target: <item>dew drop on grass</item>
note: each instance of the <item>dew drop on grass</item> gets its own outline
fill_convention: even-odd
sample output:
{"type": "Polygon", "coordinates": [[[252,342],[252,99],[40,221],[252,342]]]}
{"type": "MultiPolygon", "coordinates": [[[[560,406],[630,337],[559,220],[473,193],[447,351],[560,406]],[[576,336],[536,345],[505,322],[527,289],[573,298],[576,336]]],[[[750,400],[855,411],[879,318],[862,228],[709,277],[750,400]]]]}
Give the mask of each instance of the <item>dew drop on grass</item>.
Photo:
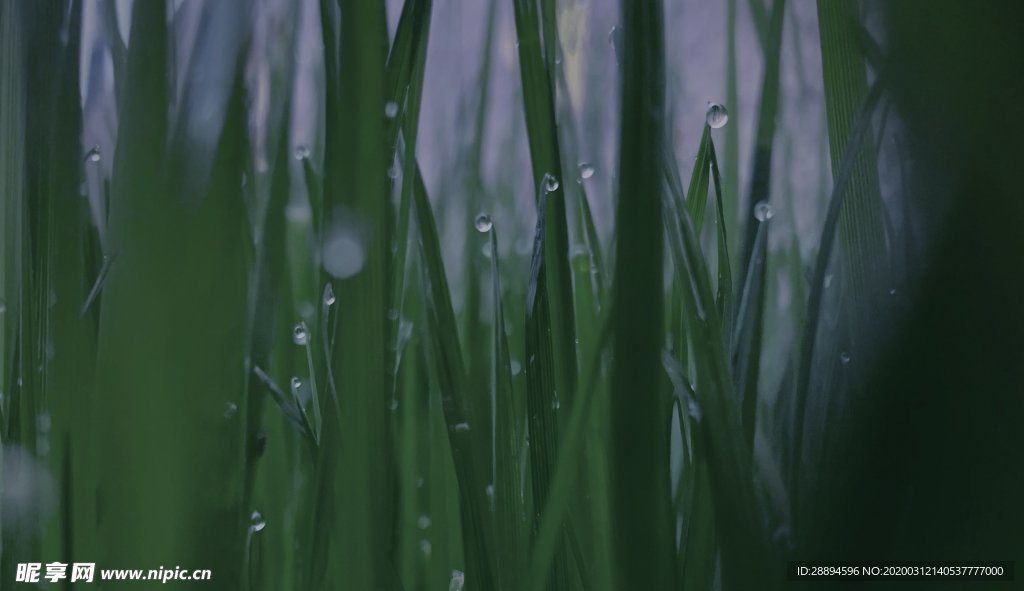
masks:
{"type": "Polygon", "coordinates": [[[462,591],[464,587],[465,580],[465,576],[463,572],[458,570],[454,570],[453,569],[449,586],[449,591],[462,591]]]}
{"type": "Polygon", "coordinates": [[[543,178],[543,187],[546,193],[550,193],[555,191],[559,188],[560,184],[557,178],[553,175],[549,173],[546,173],[543,178]]]}
{"type": "Polygon", "coordinates": [[[333,290],[332,284],[328,282],[325,285],[323,296],[323,301],[326,306],[332,306],[336,301],[336,297],[333,290]]]}
{"type": "Polygon", "coordinates": [[[578,166],[579,173],[581,179],[587,179],[591,178],[594,174],[595,170],[591,164],[587,162],[581,162],[578,166]]]}
{"type": "Polygon", "coordinates": [[[310,151],[308,147],[304,146],[297,146],[294,151],[294,159],[301,161],[307,159],[310,155],[310,151]]]}
{"type": "Polygon", "coordinates": [[[393,412],[397,410],[399,406],[399,401],[395,398],[393,398],[389,401],[388,405],[388,409],[393,412]]]}
{"type": "Polygon", "coordinates": [[[714,129],[718,129],[724,127],[728,121],[728,112],[725,106],[717,103],[709,103],[709,104],[706,114],[706,121],[707,125],[714,129]]]}
{"type": "Polygon", "coordinates": [[[290,386],[293,393],[297,393],[302,386],[302,380],[296,376],[291,378],[290,386]]]}
{"type": "Polygon", "coordinates": [[[485,493],[488,499],[490,511],[493,512],[495,511],[495,488],[493,484],[488,484],[485,489],[485,493]]]}
{"type": "Polygon", "coordinates": [[[691,398],[687,399],[688,414],[695,420],[699,423],[702,418],[702,410],[698,402],[691,398]]]}
{"type": "Polygon", "coordinates": [[[474,225],[477,231],[481,233],[487,233],[492,229],[493,225],[492,221],[489,215],[485,213],[479,213],[474,220],[474,225]]]}
{"type": "Polygon", "coordinates": [[[231,419],[237,414],[238,408],[236,404],[232,402],[226,402],[225,405],[225,410],[223,415],[225,419],[231,419]]]}
{"type": "Polygon", "coordinates": [[[850,363],[851,359],[850,355],[846,352],[844,351],[840,353],[840,360],[843,365],[847,365],[850,363]]]}
{"type": "Polygon", "coordinates": [[[560,400],[557,395],[556,395],[552,401],[551,408],[554,410],[559,410],[560,408],[560,400]]]}
{"type": "Polygon", "coordinates": [[[465,422],[460,422],[453,427],[456,432],[468,432],[470,428],[469,424],[465,422]]]}
{"type": "Polygon", "coordinates": [[[428,529],[431,523],[431,520],[429,516],[424,514],[419,516],[417,520],[417,524],[420,529],[428,529]]]}
{"type": "Polygon", "coordinates": [[[823,287],[828,290],[831,286],[833,278],[833,274],[826,274],[824,278],[824,282],[823,287]]]}
{"type": "Polygon", "coordinates": [[[754,215],[757,220],[761,222],[765,222],[771,219],[774,215],[774,210],[770,204],[765,201],[760,201],[754,205],[754,215]]]}
{"type": "Polygon", "coordinates": [[[897,292],[898,291],[894,288],[891,288],[888,293],[889,293],[890,296],[895,296],[897,292]]]}
{"type": "Polygon", "coordinates": [[[390,119],[392,119],[397,116],[399,108],[397,102],[393,101],[388,101],[385,105],[384,110],[385,116],[390,119]]]}
{"type": "Polygon", "coordinates": [[[85,155],[84,160],[89,162],[96,163],[100,161],[102,157],[100,149],[98,145],[94,145],[85,155]]]}
{"type": "Polygon", "coordinates": [[[388,319],[393,321],[398,319],[399,315],[398,309],[392,308],[387,311],[387,317],[388,319]]]}
{"type": "Polygon", "coordinates": [[[521,371],[522,367],[520,362],[516,360],[510,360],[510,368],[512,376],[518,375],[521,371]]]}
{"type": "Polygon", "coordinates": [[[391,180],[397,180],[400,176],[400,171],[397,166],[393,166],[387,169],[387,175],[391,180]]]}
{"type": "Polygon", "coordinates": [[[300,322],[299,324],[296,324],[293,330],[293,342],[297,345],[303,346],[309,342],[309,334],[305,324],[300,322]]]}
{"type": "Polygon", "coordinates": [[[420,549],[422,554],[428,558],[431,554],[432,550],[430,541],[423,538],[420,542],[420,549]]]}
{"type": "Polygon", "coordinates": [[[492,246],[490,242],[487,242],[481,246],[481,253],[484,258],[490,259],[492,255],[492,246]]]}
{"type": "Polygon", "coordinates": [[[262,531],[266,526],[266,522],[262,515],[259,511],[253,511],[250,518],[250,532],[255,533],[262,531]]]}

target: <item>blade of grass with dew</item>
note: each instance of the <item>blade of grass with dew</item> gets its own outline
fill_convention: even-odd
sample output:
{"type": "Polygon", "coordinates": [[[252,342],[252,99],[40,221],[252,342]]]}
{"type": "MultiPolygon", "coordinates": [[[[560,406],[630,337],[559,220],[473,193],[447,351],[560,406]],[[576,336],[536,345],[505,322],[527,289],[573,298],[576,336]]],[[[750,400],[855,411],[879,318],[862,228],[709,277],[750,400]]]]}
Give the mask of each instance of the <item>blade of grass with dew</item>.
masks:
{"type": "MultiPolygon", "coordinates": [[[[325,63],[327,70],[324,201],[323,231],[321,237],[323,280],[332,282],[338,317],[330,366],[337,383],[340,421],[332,426],[335,430],[330,454],[336,454],[336,464],[330,468],[333,490],[332,525],[336,543],[328,574],[330,581],[367,589],[391,588],[393,583],[390,568],[392,520],[391,510],[394,499],[394,461],[390,435],[389,386],[385,337],[388,272],[387,218],[388,214],[385,90],[387,40],[384,5],[351,0],[321,2],[342,13],[339,30],[324,22],[325,46],[330,53],[337,43],[337,64],[325,63]]],[[[321,13],[323,22],[334,17],[329,11],[321,13]]]]}
{"type": "Polygon", "coordinates": [[[806,407],[811,375],[815,358],[815,343],[817,336],[827,268],[831,257],[845,197],[850,187],[861,146],[867,135],[872,115],[882,93],[881,77],[875,81],[865,99],[849,136],[843,158],[834,182],[825,222],[822,231],[806,308],[806,320],[801,338],[795,394],[795,415],[793,455],[790,461],[789,487],[795,528],[799,535],[799,513],[801,490],[801,465],[804,449],[806,407]]]}
{"type": "Polygon", "coordinates": [[[769,201],[773,145],[776,128],[779,99],[781,47],[786,0],[773,0],[772,9],[763,50],[765,60],[758,114],[753,159],[753,167],[747,199],[742,202],[742,216],[745,236],[739,261],[744,274],[752,252],[757,229],[757,225],[753,216],[753,206],[759,201],[769,201]]]}
{"type": "Polygon", "coordinates": [[[236,69],[207,187],[197,199],[176,194],[183,184],[166,176],[167,118],[167,13],[164,1],[135,5],[132,16],[133,43],[129,52],[113,180],[109,243],[117,260],[106,281],[102,302],[97,363],[96,412],[99,466],[98,501],[98,560],[113,564],[205,564],[228,580],[237,580],[246,529],[239,500],[243,482],[243,426],[239,419],[225,417],[225,403],[234,403],[243,392],[244,307],[236,304],[245,300],[244,214],[240,182],[247,150],[239,73],[236,69]],[[209,481],[225,482],[223,487],[210,488],[209,481]],[[208,527],[218,535],[198,535],[208,527]]]}
{"type": "Polygon", "coordinates": [[[616,222],[617,240],[611,314],[614,358],[612,372],[611,406],[612,520],[616,567],[614,573],[617,588],[669,589],[674,581],[671,552],[673,545],[668,458],[669,405],[661,397],[660,369],[663,255],[662,213],[663,185],[665,92],[663,12],[660,0],[622,1],[621,6],[624,27],[618,212],[616,222]]]}
{"type": "Polygon", "coordinates": [[[748,446],[752,449],[756,422],[758,372],[762,345],[764,304],[766,285],[766,273],[768,249],[768,219],[760,221],[750,261],[747,267],[741,295],[736,313],[735,332],[731,334],[734,379],[739,397],[744,436],[748,446]]]}
{"type": "MultiPolygon", "coordinates": [[[[550,300],[550,324],[542,328],[551,332],[551,346],[557,365],[552,369],[561,402],[571,406],[577,374],[573,323],[575,319],[572,303],[571,268],[568,253],[568,236],[561,161],[555,116],[553,79],[547,68],[541,33],[542,20],[535,0],[514,0],[514,8],[525,117],[530,150],[534,187],[543,187],[551,198],[547,200],[543,254],[546,288],[538,292],[540,297],[550,300]]],[[[549,404],[554,402],[553,392],[548,392],[549,404]]]]}
{"type": "Polygon", "coordinates": [[[488,484],[479,464],[469,418],[475,415],[466,382],[466,376],[447,279],[445,273],[435,221],[418,166],[414,174],[413,209],[420,241],[420,258],[423,264],[426,287],[426,310],[429,327],[427,347],[431,351],[441,390],[442,406],[459,486],[460,509],[467,566],[466,570],[467,584],[475,588],[502,589],[496,575],[497,561],[492,533],[488,527],[486,489],[488,484]]]}
{"type": "Polygon", "coordinates": [[[523,438],[522,428],[525,409],[516,399],[513,392],[510,356],[505,329],[503,298],[500,278],[497,228],[492,227],[488,236],[491,247],[492,346],[491,381],[493,407],[491,416],[493,433],[492,483],[489,494],[496,520],[495,537],[501,553],[498,574],[505,589],[522,589],[521,579],[525,570],[526,530],[525,513],[521,493],[521,484],[518,469],[523,438]]]}
{"type": "MultiPolygon", "coordinates": [[[[882,293],[888,290],[888,270],[883,221],[883,209],[872,133],[868,128],[866,141],[858,145],[858,154],[852,170],[844,206],[845,214],[840,219],[841,258],[851,291],[850,309],[852,314],[851,325],[854,329],[853,354],[869,354],[870,346],[865,341],[870,335],[869,328],[877,324],[876,307],[882,293]]],[[[817,4],[828,132],[833,179],[837,179],[860,108],[868,93],[867,73],[861,48],[858,17],[858,3],[850,0],[826,1],[819,0],[817,4]]]]}
{"type": "Polygon", "coordinates": [[[673,199],[663,198],[665,213],[663,220],[676,270],[683,278],[684,307],[693,345],[697,398],[706,428],[703,432],[708,462],[710,483],[715,496],[714,509],[721,541],[723,589],[748,589],[759,585],[763,587],[770,561],[753,488],[751,454],[743,438],[737,404],[733,395],[729,362],[704,258],[699,246],[696,233],[685,210],[676,210],[673,199]]]}

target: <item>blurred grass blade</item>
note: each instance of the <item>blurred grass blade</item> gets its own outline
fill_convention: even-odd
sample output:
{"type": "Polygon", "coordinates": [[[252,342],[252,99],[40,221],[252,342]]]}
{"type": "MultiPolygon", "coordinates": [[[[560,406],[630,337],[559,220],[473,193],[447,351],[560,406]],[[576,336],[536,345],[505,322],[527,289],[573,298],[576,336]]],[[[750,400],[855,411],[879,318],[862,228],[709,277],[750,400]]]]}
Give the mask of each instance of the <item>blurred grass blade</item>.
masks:
{"type": "Polygon", "coordinates": [[[800,498],[801,493],[800,478],[805,432],[806,404],[815,354],[815,347],[825,286],[825,276],[830,261],[845,197],[850,187],[861,144],[865,140],[871,121],[871,117],[882,93],[884,76],[879,76],[866,97],[849,136],[841,165],[835,179],[824,225],[822,231],[812,279],[806,312],[806,320],[801,338],[795,394],[795,416],[793,456],[790,461],[790,487],[794,520],[799,517],[800,498]]]}
{"type": "Polygon", "coordinates": [[[723,335],[730,335],[733,323],[731,312],[733,305],[733,293],[732,274],[729,250],[729,241],[727,231],[728,226],[725,208],[722,195],[722,184],[717,157],[713,140],[709,140],[709,150],[712,178],[715,191],[717,238],[717,264],[718,268],[716,301],[719,315],[723,322],[723,335]]]}
{"type": "Polygon", "coordinates": [[[686,196],[687,209],[698,235],[703,227],[703,221],[707,203],[708,187],[710,180],[710,126],[705,123],[686,196]]]}
{"type": "Polygon", "coordinates": [[[748,266],[741,297],[736,315],[735,332],[732,336],[732,352],[734,360],[734,378],[741,407],[741,417],[745,439],[749,448],[753,449],[758,393],[757,387],[758,383],[757,374],[762,348],[763,319],[766,282],[768,227],[768,219],[760,222],[751,259],[748,266]]]}

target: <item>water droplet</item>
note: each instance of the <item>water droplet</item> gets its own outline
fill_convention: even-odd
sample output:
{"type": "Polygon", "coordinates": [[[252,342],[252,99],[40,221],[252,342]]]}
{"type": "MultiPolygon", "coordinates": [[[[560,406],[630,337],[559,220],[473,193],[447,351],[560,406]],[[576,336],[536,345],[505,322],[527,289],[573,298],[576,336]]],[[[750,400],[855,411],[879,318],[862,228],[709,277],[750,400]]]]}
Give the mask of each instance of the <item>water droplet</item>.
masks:
{"type": "Polygon", "coordinates": [[[585,179],[589,179],[594,175],[595,169],[590,163],[586,162],[582,162],[578,164],[578,169],[580,174],[580,178],[585,179]]]}
{"type": "Polygon", "coordinates": [[[431,521],[430,517],[427,515],[420,515],[417,520],[417,524],[420,529],[426,529],[430,527],[431,521]]]}
{"type": "Polygon", "coordinates": [[[891,288],[888,293],[889,293],[890,296],[895,296],[897,292],[896,288],[891,288]]]}
{"type": "Polygon", "coordinates": [[[510,360],[510,366],[511,374],[514,376],[520,373],[522,369],[521,364],[518,360],[510,360]]]}
{"type": "Polygon", "coordinates": [[[225,410],[223,415],[225,419],[231,419],[237,414],[238,408],[236,404],[232,402],[226,402],[225,405],[225,410]]]}
{"type": "Polygon", "coordinates": [[[846,352],[844,351],[840,353],[840,360],[843,365],[846,365],[850,363],[851,359],[850,355],[846,352]]]}
{"type": "Polygon", "coordinates": [[[560,184],[557,178],[553,175],[549,173],[546,173],[543,178],[543,185],[545,192],[550,193],[555,191],[559,188],[560,184]]]}
{"type": "Polygon", "coordinates": [[[826,289],[830,288],[832,283],[833,278],[833,274],[826,274],[824,278],[823,287],[826,289]]]}
{"type": "Polygon", "coordinates": [[[698,402],[692,398],[687,398],[687,407],[688,413],[693,419],[699,423],[702,418],[702,410],[698,402]]]}
{"type": "Polygon", "coordinates": [[[302,386],[302,380],[296,376],[291,378],[290,386],[293,393],[297,392],[302,386]]]}
{"type": "Polygon", "coordinates": [[[52,420],[49,414],[44,412],[36,416],[38,430],[42,433],[48,433],[52,426],[52,420]]]}
{"type": "Polygon", "coordinates": [[[297,146],[294,151],[294,159],[301,161],[307,159],[310,155],[310,151],[308,147],[304,146],[297,146]]]}
{"type": "Polygon", "coordinates": [[[390,119],[391,119],[397,116],[399,108],[397,102],[393,101],[388,101],[385,105],[384,110],[385,116],[390,119]]]}
{"type": "Polygon", "coordinates": [[[257,511],[253,511],[250,518],[250,532],[255,533],[262,531],[265,527],[266,523],[261,513],[257,511]]]}
{"type": "Polygon", "coordinates": [[[397,410],[399,406],[399,402],[398,402],[397,398],[393,398],[389,401],[388,405],[388,409],[393,412],[397,410]]]}
{"type": "Polygon", "coordinates": [[[488,233],[492,228],[493,224],[491,219],[487,213],[479,213],[474,220],[474,225],[477,231],[481,233],[488,233]]]}
{"type": "Polygon", "coordinates": [[[556,395],[552,401],[551,408],[554,410],[559,410],[560,408],[560,400],[558,396],[556,395]]]}
{"type": "Polygon", "coordinates": [[[387,317],[388,319],[393,321],[398,319],[399,315],[399,311],[396,309],[393,308],[389,309],[387,313],[387,317]]]}
{"type": "Polygon", "coordinates": [[[335,278],[344,279],[356,275],[363,267],[366,261],[366,251],[357,231],[350,228],[338,230],[332,233],[325,239],[322,250],[323,268],[335,278]]]}
{"type": "Polygon", "coordinates": [[[451,580],[449,586],[449,591],[462,591],[464,587],[465,580],[465,576],[463,572],[458,570],[452,570],[451,580]]]}
{"type": "Polygon", "coordinates": [[[485,493],[488,499],[489,503],[490,511],[493,512],[495,511],[495,488],[493,484],[488,484],[485,489],[485,493]]]}
{"type": "Polygon", "coordinates": [[[397,166],[393,166],[387,169],[387,175],[391,180],[397,180],[400,176],[400,171],[397,166]]]}
{"type": "Polygon", "coordinates": [[[716,103],[709,103],[709,104],[706,114],[706,124],[712,128],[717,129],[724,127],[728,121],[728,111],[723,105],[716,103]]]}
{"type": "Polygon", "coordinates": [[[83,160],[94,163],[96,163],[100,161],[102,157],[99,145],[95,145],[89,149],[85,156],[83,160]]]}
{"type": "Polygon", "coordinates": [[[490,242],[485,242],[481,247],[481,253],[484,258],[489,259],[492,257],[492,246],[490,242]]]}
{"type": "Polygon", "coordinates": [[[465,422],[460,422],[453,427],[456,432],[468,432],[470,428],[469,424],[465,422]]]}
{"type": "Polygon", "coordinates": [[[760,201],[754,205],[754,216],[758,221],[763,222],[770,220],[774,215],[774,210],[770,204],[765,201],[760,201]]]}
{"type": "Polygon", "coordinates": [[[431,544],[429,540],[424,539],[420,541],[420,549],[423,555],[429,557],[432,551],[431,544]]]}
{"type": "Polygon", "coordinates": [[[326,306],[332,306],[336,301],[336,297],[334,293],[333,288],[331,283],[326,283],[323,294],[323,301],[326,306]]]}
{"type": "Polygon", "coordinates": [[[300,322],[299,324],[296,324],[293,330],[293,342],[297,345],[306,345],[309,341],[309,334],[305,324],[300,322]]]}

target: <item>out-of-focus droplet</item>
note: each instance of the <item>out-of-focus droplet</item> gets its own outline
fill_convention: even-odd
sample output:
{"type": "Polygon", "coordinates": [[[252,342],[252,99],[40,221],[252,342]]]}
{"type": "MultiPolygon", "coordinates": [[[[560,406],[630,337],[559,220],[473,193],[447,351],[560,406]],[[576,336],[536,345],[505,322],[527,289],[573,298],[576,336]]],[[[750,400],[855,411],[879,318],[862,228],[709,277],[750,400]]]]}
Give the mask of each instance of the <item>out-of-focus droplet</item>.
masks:
{"type": "Polygon", "coordinates": [[[237,414],[238,408],[236,404],[232,402],[227,402],[225,405],[225,410],[223,414],[225,419],[231,419],[237,414]]]}
{"type": "Polygon", "coordinates": [[[325,238],[322,250],[322,263],[325,270],[337,279],[345,279],[356,275],[365,265],[367,253],[359,234],[354,228],[339,228],[325,238]]]}
{"type": "Polygon", "coordinates": [[[89,149],[83,160],[94,163],[99,162],[102,158],[100,147],[98,145],[94,145],[93,147],[89,149]]]}
{"type": "Polygon", "coordinates": [[[724,127],[728,121],[728,112],[725,106],[717,103],[710,103],[706,113],[706,122],[711,128],[718,129],[724,127]]]}
{"type": "Polygon", "coordinates": [[[454,570],[453,569],[449,586],[449,591],[463,591],[465,580],[465,576],[463,572],[458,570],[454,570]]]}
{"type": "Polygon", "coordinates": [[[479,213],[474,220],[474,225],[477,231],[481,233],[487,233],[492,229],[493,223],[489,215],[485,213],[479,213]]]}
{"type": "Polygon", "coordinates": [[[310,151],[308,147],[304,146],[297,146],[294,151],[294,159],[301,161],[307,159],[310,155],[310,151]]]}
{"type": "Polygon", "coordinates": [[[297,392],[302,386],[302,380],[296,376],[291,378],[290,386],[293,393],[297,392]]]}
{"type": "Polygon", "coordinates": [[[591,178],[594,174],[595,170],[591,164],[587,162],[581,162],[578,166],[579,173],[582,179],[587,179],[591,178]]]}
{"type": "Polygon", "coordinates": [[[260,512],[256,511],[253,511],[250,518],[250,532],[255,533],[262,531],[266,526],[266,522],[260,512]]]}
{"type": "Polygon", "coordinates": [[[393,101],[388,101],[385,105],[384,112],[386,117],[391,119],[397,116],[399,108],[397,102],[393,101]]]}
{"type": "Polygon", "coordinates": [[[431,520],[429,516],[424,514],[419,516],[417,520],[417,524],[420,529],[428,529],[431,523],[431,520]]]}
{"type": "Polygon", "coordinates": [[[850,363],[851,359],[850,355],[846,352],[844,351],[840,353],[840,360],[843,365],[846,365],[850,363]]]}
{"type": "Polygon", "coordinates": [[[765,201],[759,201],[754,207],[754,216],[758,221],[763,222],[770,220],[774,215],[774,210],[770,204],[765,201]]]}

